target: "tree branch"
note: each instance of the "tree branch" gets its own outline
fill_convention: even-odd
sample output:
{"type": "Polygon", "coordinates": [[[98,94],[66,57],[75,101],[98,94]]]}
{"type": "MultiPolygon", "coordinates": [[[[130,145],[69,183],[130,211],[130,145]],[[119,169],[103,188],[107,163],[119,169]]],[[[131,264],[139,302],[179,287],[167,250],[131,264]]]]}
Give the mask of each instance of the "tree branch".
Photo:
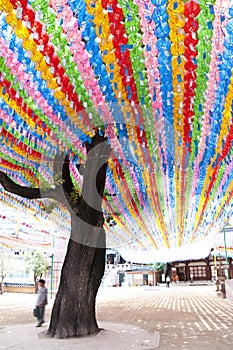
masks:
{"type": "Polygon", "coordinates": [[[64,192],[70,196],[74,189],[74,185],[71,178],[70,173],[69,165],[70,161],[69,162],[69,157],[67,154],[66,156],[63,163],[62,170],[62,178],[63,182],[62,184],[64,192]]]}
{"type": "Polygon", "coordinates": [[[63,190],[66,195],[70,196],[72,192],[74,187],[70,174],[70,169],[69,167],[70,163],[69,156],[64,154],[65,153],[61,153],[54,158],[54,164],[53,169],[54,173],[55,185],[57,181],[62,184],[62,186],[63,190]]]}
{"type": "Polygon", "coordinates": [[[7,176],[4,172],[0,171],[0,182],[4,189],[5,190],[13,194],[18,195],[24,198],[30,199],[47,198],[51,198],[59,200],[58,198],[56,189],[52,189],[44,190],[43,190],[42,194],[40,188],[31,188],[23,186],[17,184],[7,176]]]}

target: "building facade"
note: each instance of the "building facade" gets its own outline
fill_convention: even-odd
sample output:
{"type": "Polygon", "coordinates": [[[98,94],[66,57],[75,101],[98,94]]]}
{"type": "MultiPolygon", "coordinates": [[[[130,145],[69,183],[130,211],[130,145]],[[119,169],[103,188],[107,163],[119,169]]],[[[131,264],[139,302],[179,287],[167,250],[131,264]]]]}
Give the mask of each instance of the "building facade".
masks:
{"type": "Polygon", "coordinates": [[[222,278],[224,277],[232,279],[233,277],[233,263],[232,258],[228,258],[226,264],[226,259],[217,255],[215,259],[211,254],[207,258],[203,259],[186,261],[178,261],[171,263],[171,276],[173,281],[175,281],[175,276],[177,275],[180,281],[185,282],[190,281],[192,276],[194,281],[213,281],[218,278],[222,278]]]}

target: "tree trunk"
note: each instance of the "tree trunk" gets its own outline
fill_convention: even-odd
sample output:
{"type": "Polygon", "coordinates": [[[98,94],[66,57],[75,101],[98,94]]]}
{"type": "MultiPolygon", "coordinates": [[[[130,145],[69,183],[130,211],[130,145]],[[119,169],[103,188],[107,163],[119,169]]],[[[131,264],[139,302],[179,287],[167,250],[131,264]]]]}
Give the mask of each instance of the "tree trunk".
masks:
{"type": "Polygon", "coordinates": [[[34,291],[36,295],[38,292],[37,276],[36,276],[34,272],[34,291]]]}
{"type": "Polygon", "coordinates": [[[97,248],[83,245],[71,239],[70,239],[66,256],[62,269],[60,285],[53,308],[51,318],[49,329],[47,334],[53,337],[60,338],[83,336],[96,333],[99,329],[96,321],[95,304],[96,295],[104,273],[105,265],[105,248],[97,248]]]}
{"type": "MultiPolygon", "coordinates": [[[[88,155],[83,177],[83,183],[81,197],[76,207],[77,213],[71,213],[71,236],[61,274],[61,279],[60,284],[52,312],[48,334],[53,337],[60,338],[84,336],[96,333],[99,329],[96,320],[95,304],[96,296],[99,287],[105,270],[105,251],[106,253],[105,233],[103,226],[104,221],[102,209],[102,200],[105,183],[108,155],[109,157],[110,149],[105,138],[98,135],[92,139],[92,144],[86,144],[88,155]]],[[[68,169],[63,166],[63,177],[68,178],[68,169]]],[[[68,182],[66,189],[69,191],[68,182]]]]}
{"type": "Polygon", "coordinates": [[[1,283],[1,289],[0,293],[3,294],[4,294],[5,289],[4,288],[4,281],[5,275],[3,276],[1,276],[1,280],[0,285],[1,283]]]}

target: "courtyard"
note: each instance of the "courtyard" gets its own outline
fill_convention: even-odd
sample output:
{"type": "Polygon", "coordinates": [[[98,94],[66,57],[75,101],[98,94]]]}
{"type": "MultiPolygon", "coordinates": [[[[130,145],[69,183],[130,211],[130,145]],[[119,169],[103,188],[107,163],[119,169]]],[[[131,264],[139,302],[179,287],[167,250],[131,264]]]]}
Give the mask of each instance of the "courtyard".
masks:
{"type": "MultiPolygon", "coordinates": [[[[232,349],[233,339],[232,326],[233,304],[231,300],[219,298],[216,294],[215,285],[191,286],[183,284],[178,285],[172,284],[169,289],[163,285],[156,287],[100,288],[97,298],[97,318],[101,326],[108,323],[121,325],[127,333],[127,325],[139,327],[151,333],[159,334],[158,346],[155,347],[162,350],[174,349],[197,350],[228,350],[232,349]]],[[[39,334],[47,328],[53,302],[51,298],[46,311],[46,324],[40,329],[33,327],[36,323],[31,313],[37,296],[33,295],[6,293],[0,297],[0,332],[1,340],[0,349],[20,349],[15,344],[13,348],[11,334],[18,332],[30,331],[30,337],[38,338],[39,334]]],[[[119,337],[117,347],[121,350],[127,349],[119,337]]],[[[156,349],[139,345],[136,349],[156,349]]],[[[49,340],[51,344],[57,344],[57,340],[49,340]]],[[[89,350],[88,341],[86,346],[81,348],[89,350]]],[[[27,346],[21,349],[28,350],[27,346]]]]}

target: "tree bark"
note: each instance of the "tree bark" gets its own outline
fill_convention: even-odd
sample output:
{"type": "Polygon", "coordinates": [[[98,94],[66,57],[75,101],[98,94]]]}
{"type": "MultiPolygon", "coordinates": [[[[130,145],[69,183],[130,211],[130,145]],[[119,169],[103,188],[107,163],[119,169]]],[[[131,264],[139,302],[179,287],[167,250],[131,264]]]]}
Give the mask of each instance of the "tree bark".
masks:
{"type": "Polygon", "coordinates": [[[34,272],[34,290],[36,295],[38,292],[37,276],[36,276],[34,272]]]}
{"type": "Polygon", "coordinates": [[[4,286],[4,278],[7,276],[5,275],[1,275],[1,283],[0,281],[1,288],[1,292],[0,293],[3,294],[4,294],[5,291],[4,286]]]}
{"type": "Polygon", "coordinates": [[[99,329],[96,321],[95,306],[96,295],[101,282],[102,277],[104,273],[105,263],[105,248],[96,248],[83,245],[71,239],[70,239],[66,256],[62,269],[60,285],[55,301],[52,312],[50,324],[47,335],[57,338],[63,338],[80,336],[84,336],[98,332],[99,329]]]}

